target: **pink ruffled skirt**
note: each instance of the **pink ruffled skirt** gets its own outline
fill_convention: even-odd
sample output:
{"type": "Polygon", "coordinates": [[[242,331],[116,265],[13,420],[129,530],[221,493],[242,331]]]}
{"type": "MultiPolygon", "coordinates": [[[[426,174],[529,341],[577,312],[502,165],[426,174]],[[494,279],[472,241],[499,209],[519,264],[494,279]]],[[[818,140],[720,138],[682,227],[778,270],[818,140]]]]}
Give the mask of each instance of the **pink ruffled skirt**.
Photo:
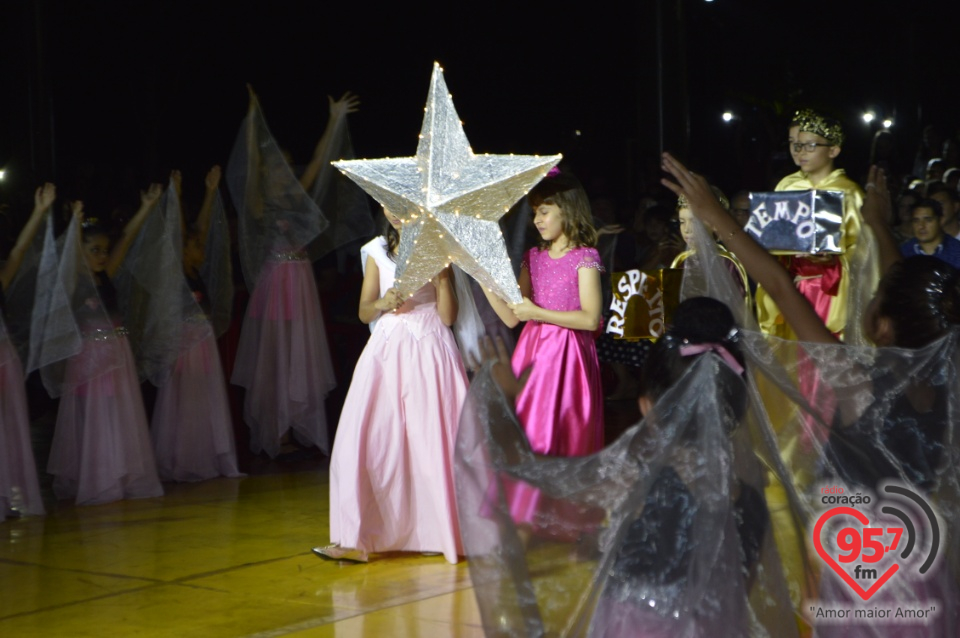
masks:
{"type": "Polygon", "coordinates": [[[40,490],[31,441],[23,373],[19,359],[13,344],[0,332],[0,521],[4,520],[5,514],[11,510],[28,515],[41,515],[45,513],[40,490]]]}
{"type": "Polygon", "coordinates": [[[193,344],[189,350],[181,353],[168,380],[159,390],[151,424],[151,434],[160,478],[165,481],[201,481],[219,476],[234,477],[242,476],[238,469],[229,404],[216,341],[207,323],[187,323],[184,338],[193,344]]]}
{"type": "Polygon", "coordinates": [[[135,365],[127,339],[113,336],[100,340],[85,338],[82,351],[67,362],[66,383],[61,398],[47,471],[54,475],[53,489],[59,499],[75,499],[78,505],[105,503],[127,498],[144,498],[162,496],[163,490],[158,477],[135,365]],[[86,378],[94,361],[110,361],[115,363],[93,378],[86,378]]]}
{"type": "Polygon", "coordinates": [[[266,451],[272,458],[279,453],[283,435],[292,430],[301,443],[329,452],[328,429],[324,405],[325,397],[336,385],[319,299],[309,260],[268,262],[250,299],[239,342],[231,383],[245,387],[244,420],[251,429],[251,448],[253,452],[266,451]]]}

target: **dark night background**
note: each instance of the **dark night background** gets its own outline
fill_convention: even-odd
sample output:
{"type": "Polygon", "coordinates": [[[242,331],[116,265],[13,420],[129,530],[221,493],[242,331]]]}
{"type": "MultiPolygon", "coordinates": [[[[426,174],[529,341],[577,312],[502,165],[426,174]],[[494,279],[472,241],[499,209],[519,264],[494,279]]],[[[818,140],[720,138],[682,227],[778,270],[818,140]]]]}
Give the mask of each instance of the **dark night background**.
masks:
{"type": "MultiPolygon", "coordinates": [[[[657,0],[628,3],[312,3],[254,0],[227,2],[73,2],[5,0],[0,28],[2,100],[0,104],[0,165],[8,168],[0,199],[23,215],[33,187],[44,179],[57,182],[62,197],[85,199],[89,207],[135,207],[137,190],[150,181],[164,181],[171,167],[184,170],[187,197],[200,194],[203,171],[213,163],[225,163],[247,105],[245,82],[253,83],[275,137],[302,163],[307,161],[327,119],[327,95],[352,90],[362,96],[361,112],[351,116],[351,132],[360,158],[414,153],[433,60],[440,61],[472,146],[477,152],[564,153],[591,193],[630,201],[658,176],[657,0]]],[[[912,159],[922,126],[933,123],[952,136],[960,124],[955,98],[959,44],[956,3],[834,1],[800,3],[765,0],[660,0],[664,63],[663,143],[728,189],[763,189],[787,169],[784,142],[787,117],[799,105],[812,105],[842,118],[849,134],[840,163],[857,179],[864,173],[872,130],[858,118],[866,107],[893,118],[901,154],[912,159]],[[719,117],[726,108],[740,117],[727,125],[719,117]]]]}

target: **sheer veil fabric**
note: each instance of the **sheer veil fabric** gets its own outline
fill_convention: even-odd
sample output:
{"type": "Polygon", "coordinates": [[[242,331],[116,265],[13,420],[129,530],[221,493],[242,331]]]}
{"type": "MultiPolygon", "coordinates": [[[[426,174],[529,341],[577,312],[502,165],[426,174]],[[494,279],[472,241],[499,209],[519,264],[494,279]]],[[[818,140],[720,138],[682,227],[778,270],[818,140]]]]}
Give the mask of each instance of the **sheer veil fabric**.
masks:
{"type": "MultiPolygon", "coordinates": [[[[880,606],[938,607],[938,616],[928,624],[863,621],[828,625],[810,617],[818,636],[954,636],[959,628],[960,528],[960,402],[960,332],[953,331],[925,347],[911,350],[852,344],[823,345],[770,339],[759,333],[702,225],[697,260],[685,267],[683,297],[707,295],[724,301],[740,322],[738,344],[747,359],[745,413],[737,418],[722,395],[732,371],[715,355],[704,354],[656,404],[647,418],[596,455],[575,459],[546,459],[532,454],[513,413],[487,367],[475,378],[462,418],[458,443],[458,495],[464,542],[487,635],[591,635],[712,636],[721,628],[729,636],[788,636],[798,634],[798,616],[807,615],[795,592],[818,605],[865,605],[812,550],[815,524],[827,508],[821,489],[839,485],[847,494],[870,493],[883,502],[883,486],[892,480],[923,497],[936,510],[941,529],[939,560],[922,576],[913,557],[872,601],[880,606]],[[520,480],[557,498],[605,512],[600,524],[595,516],[548,522],[578,540],[566,543],[535,538],[524,543],[510,514],[509,486],[520,480]],[[789,547],[773,543],[770,507],[763,495],[770,480],[782,483],[786,516],[795,531],[789,547]],[[804,574],[784,572],[785,555],[799,555],[804,574]]],[[[863,508],[869,518],[900,525],[877,508],[863,508]]],[[[837,551],[830,537],[823,537],[825,552],[837,551]]]]}
{"type": "Polygon", "coordinates": [[[243,419],[251,428],[251,449],[275,457],[280,451],[282,436],[292,430],[300,443],[329,452],[330,447],[324,402],[327,394],[336,383],[314,276],[306,247],[329,227],[327,219],[299,183],[267,127],[255,97],[244,121],[227,167],[226,179],[238,213],[240,259],[247,288],[251,291],[231,381],[246,388],[243,419]]]}
{"type": "Polygon", "coordinates": [[[723,626],[728,636],[791,636],[797,631],[762,495],[763,474],[759,459],[751,450],[753,417],[740,420],[722,398],[724,384],[744,384],[717,356],[704,356],[656,405],[650,415],[605,449],[593,456],[572,458],[537,457],[531,453],[513,411],[499,391],[487,366],[475,379],[462,418],[458,443],[458,497],[464,542],[486,632],[490,635],[626,636],[710,636],[723,626]],[[550,508],[557,520],[537,521],[537,525],[563,531],[549,540],[533,538],[524,545],[510,513],[510,484],[524,482],[576,507],[550,508]],[[566,517],[568,513],[599,511],[605,516],[566,517]]]}

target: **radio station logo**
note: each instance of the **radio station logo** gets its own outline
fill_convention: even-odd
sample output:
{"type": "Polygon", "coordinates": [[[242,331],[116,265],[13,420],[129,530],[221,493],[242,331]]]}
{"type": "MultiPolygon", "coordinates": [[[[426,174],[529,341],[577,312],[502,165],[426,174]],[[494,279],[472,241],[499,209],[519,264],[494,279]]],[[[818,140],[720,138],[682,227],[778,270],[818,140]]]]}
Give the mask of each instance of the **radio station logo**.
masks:
{"type": "Polygon", "coordinates": [[[936,514],[926,499],[911,488],[894,483],[887,483],[881,486],[881,502],[869,493],[851,492],[840,486],[821,487],[821,503],[830,507],[818,517],[812,533],[813,546],[820,557],[857,596],[867,602],[893,579],[902,577],[912,570],[918,574],[911,579],[923,578],[936,563],[941,543],[941,527],[936,514]]]}

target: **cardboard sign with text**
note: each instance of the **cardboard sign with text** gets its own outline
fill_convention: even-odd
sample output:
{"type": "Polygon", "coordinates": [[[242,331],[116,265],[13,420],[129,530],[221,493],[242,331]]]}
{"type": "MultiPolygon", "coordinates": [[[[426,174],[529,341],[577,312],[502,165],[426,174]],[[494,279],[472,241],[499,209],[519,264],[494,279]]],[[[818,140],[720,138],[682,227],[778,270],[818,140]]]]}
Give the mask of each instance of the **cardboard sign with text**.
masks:
{"type": "Polygon", "coordinates": [[[743,229],[771,253],[782,254],[832,255],[842,253],[842,227],[844,196],[842,191],[809,190],[803,191],[750,192],[750,219],[743,229]]]}
{"type": "Polygon", "coordinates": [[[626,272],[616,272],[611,275],[613,295],[610,307],[612,314],[606,327],[606,332],[612,334],[615,339],[637,340],[644,339],[656,339],[662,336],[680,299],[680,290],[683,273],[682,269],[661,269],[650,271],[631,270],[626,272]]]}

